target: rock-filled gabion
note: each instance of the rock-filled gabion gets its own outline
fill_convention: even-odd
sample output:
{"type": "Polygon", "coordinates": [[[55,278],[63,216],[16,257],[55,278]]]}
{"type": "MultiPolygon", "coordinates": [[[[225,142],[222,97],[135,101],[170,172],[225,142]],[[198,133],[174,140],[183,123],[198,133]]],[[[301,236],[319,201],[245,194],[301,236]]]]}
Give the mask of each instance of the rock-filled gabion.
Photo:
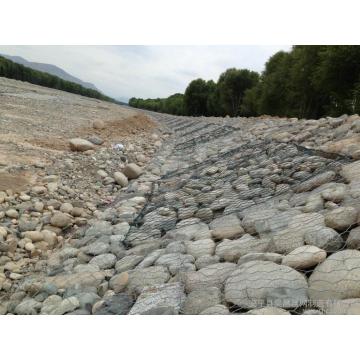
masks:
{"type": "MultiPolygon", "coordinates": [[[[150,163],[140,169],[135,163],[128,164],[121,174],[114,174],[115,181],[123,187],[118,194],[117,201],[97,213],[97,217],[88,219],[87,224],[69,235],[64,245],[36,265],[36,271],[17,277],[21,264],[11,261],[1,263],[0,284],[8,296],[1,304],[1,313],[28,314],[328,314],[360,314],[360,241],[359,219],[360,201],[360,162],[351,158],[352,152],[357,151],[353,141],[356,116],[342,117],[335,123],[330,117],[318,120],[201,118],[181,117],[159,114],[149,114],[167,135],[150,163]]],[[[69,204],[49,219],[50,225],[63,231],[72,223],[77,210],[69,204]]],[[[21,231],[31,244],[51,238],[45,230],[37,231],[31,223],[23,222],[21,231]]],[[[3,226],[0,230],[0,251],[5,254],[12,244],[8,239],[8,228],[3,226]]],[[[17,219],[19,215],[15,210],[4,214],[9,219],[17,219]]]]}

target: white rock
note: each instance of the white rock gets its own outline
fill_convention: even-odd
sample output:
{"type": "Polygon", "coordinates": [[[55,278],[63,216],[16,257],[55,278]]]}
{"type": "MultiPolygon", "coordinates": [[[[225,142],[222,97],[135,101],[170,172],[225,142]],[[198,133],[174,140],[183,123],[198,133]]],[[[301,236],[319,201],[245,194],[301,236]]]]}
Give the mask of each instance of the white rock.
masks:
{"type": "Polygon", "coordinates": [[[315,246],[309,245],[305,245],[294,250],[285,256],[282,260],[282,264],[293,268],[301,270],[310,268],[322,262],[326,259],[327,253],[323,250],[315,246]]]}
{"type": "Polygon", "coordinates": [[[144,288],[133,307],[132,307],[128,315],[141,314],[147,314],[156,313],[156,311],[163,311],[164,309],[172,314],[178,314],[186,298],[183,287],[182,283],[170,283],[172,284],[157,285],[144,288]]]}
{"type": "Polygon", "coordinates": [[[356,224],[358,212],[355,208],[351,207],[340,207],[331,211],[325,215],[325,222],[326,226],[338,230],[342,231],[347,229],[353,225],[356,224]]]}
{"type": "Polygon", "coordinates": [[[95,145],[89,141],[84,139],[78,138],[74,138],[69,140],[70,148],[71,150],[75,151],[84,152],[82,151],[93,150],[95,147],[95,145]]]}
{"type": "Polygon", "coordinates": [[[101,269],[108,269],[113,268],[117,260],[115,255],[110,253],[104,253],[106,254],[101,254],[96,256],[91,259],[89,263],[90,265],[94,265],[101,269]]]}
{"type": "Polygon", "coordinates": [[[309,297],[313,300],[333,300],[353,298],[360,298],[360,251],[356,250],[344,250],[335,253],[330,256],[322,263],[315,268],[309,279],[309,297]]]}
{"type": "Polygon", "coordinates": [[[284,308],[291,308],[300,306],[308,300],[307,291],[308,289],[307,282],[304,276],[292,268],[267,261],[251,261],[241,265],[237,270],[233,271],[226,281],[225,286],[225,299],[229,302],[244,308],[252,309],[269,305],[284,308]]]}
{"type": "Polygon", "coordinates": [[[280,308],[274,307],[268,306],[270,307],[267,307],[256,309],[251,310],[245,313],[245,315],[292,315],[287,310],[280,308]]]}
{"type": "Polygon", "coordinates": [[[139,177],[142,173],[142,169],[137,165],[135,163],[131,163],[127,165],[126,165],[122,172],[128,179],[135,179],[139,177]]]}
{"type": "Polygon", "coordinates": [[[116,183],[123,187],[129,186],[128,185],[128,179],[123,173],[119,172],[115,172],[113,175],[114,179],[115,179],[116,183]]]}
{"type": "Polygon", "coordinates": [[[229,310],[225,305],[219,304],[214,306],[213,306],[206,309],[199,314],[201,315],[229,315],[229,310]]]}
{"type": "Polygon", "coordinates": [[[269,241],[267,238],[263,239],[259,239],[252,236],[248,234],[244,234],[240,239],[234,240],[225,239],[218,244],[216,248],[215,254],[220,257],[220,259],[230,262],[237,262],[241,256],[243,256],[249,253],[258,252],[262,252],[266,251],[269,246],[269,241]]]}
{"type": "Polygon", "coordinates": [[[212,255],[214,254],[215,246],[216,246],[214,241],[210,239],[199,239],[201,240],[193,241],[189,241],[185,243],[186,248],[186,252],[191,255],[196,259],[202,256],[208,255],[212,255]]]}
{"type": "Polygon", "coordinates": [[[230,239],[238,237],[244,234],[244,230],[241,225],[241,222],[238,217],[234,214],[229,214],[231,215],[227,215],[214,219],[209,225],[213,238],[218,239],[230,239]]]}
{"type": "Polygon", "coordinates": [[[309,245],[313,245],[318,247],[326,251],[333,252],[339,250],[343,245],[343,241],[340,234],[337,233],[334,229],[327,227],[323,227],[321,228],[311,229],[307,231],[304,235],[305,244],[309,245]]]}
{"type": "Polygon", "coordinates": [[[204,288],[212,286],[222,288],[225,281],[228,277],[234,270],[236,267],[236,265],[232,263],[223,262],[225,263],[219,263],[207,266],[195,272],[189,272],[185,273],[185,283],[186,291],[190,292],[196,289],[204,288]]]}
{"type": "Polygon", "coordinates": [[[221,300],[221,293],[218,287],[208,287],[204,288],[196,289],[189,293],[184,303],[182,314],[194,315],[199,314],[210,307],[220,304],[221,300]]]}

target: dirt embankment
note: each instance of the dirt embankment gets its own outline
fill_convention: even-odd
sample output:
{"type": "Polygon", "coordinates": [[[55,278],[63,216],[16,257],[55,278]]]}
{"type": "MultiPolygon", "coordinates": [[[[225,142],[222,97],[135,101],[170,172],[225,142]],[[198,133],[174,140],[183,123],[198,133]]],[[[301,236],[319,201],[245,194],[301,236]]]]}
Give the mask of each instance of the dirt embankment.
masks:
{"type": "Polygon", "coordinates": [[[86,139],[94,135],[104,141],[99,147],[111,147],[111,143],[119,143],[128,144],[153,131],[156,126],[150,119],[127,107],[105,102],[31,84],[4,78],[0,78],[0,192],[9,189],[17,191],[26,189],[27,185],[34,183],[36,170],[52,165],[54,159],[63,156],[70,151],[68,142],[70,138],[80,137],[86,139]],[[99,120],[106,124],[103,129],[94,129],[93,122],[99,120]]]}

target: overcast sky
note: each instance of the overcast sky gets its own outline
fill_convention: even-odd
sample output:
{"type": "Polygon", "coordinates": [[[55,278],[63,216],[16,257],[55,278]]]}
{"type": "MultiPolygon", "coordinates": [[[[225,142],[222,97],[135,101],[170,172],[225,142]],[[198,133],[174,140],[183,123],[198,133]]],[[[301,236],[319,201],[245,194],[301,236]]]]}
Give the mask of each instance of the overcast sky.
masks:
{"type": "Polygon", "coordinates": [[[289,50],[291,46],[237,46],[232,46],[0,46],[0,53],[21,56],[30,61],[54,64],[84,81],[91,82],[104,93],[115,98],[129,98],[133,96],[147,98],[166,97],[177,92],[183,92],[190,81],[200,77],[207,80],[212,79],[216,81],[223,71],[230,67],[245,68],[261,72],[268,58],[279,50],[289,50]]]}

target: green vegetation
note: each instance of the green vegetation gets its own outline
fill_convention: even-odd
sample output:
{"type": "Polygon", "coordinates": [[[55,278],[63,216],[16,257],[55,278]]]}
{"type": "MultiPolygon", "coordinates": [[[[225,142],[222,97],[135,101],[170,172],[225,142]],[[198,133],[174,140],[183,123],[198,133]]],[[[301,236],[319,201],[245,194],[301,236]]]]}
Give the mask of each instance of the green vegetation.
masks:
{"type": "Polygon", "coordinates": [[[110,98],[95,90],[86,88],[76,83],[64,80],[56,76],[43,72],[35,70],[12,61],[0,56],[0,77],[5,77],[28,82],[34,84],[56,89],[65,91],[76,94],[107,101],[116,102],[114,99],[110,98]]]}
{"type": "Polygon", "coordinates": [[[267,61],[264,71],[260,74],[246,69],[229,69],[222,73],[216,83],[211,80],[196,79],[189,84],[184,95],[176,94],[164,99],[130,99],[129,104],[134,107],[179,115],[203,116],[255,116],[263,114],[295,117],[316,118],[327,115],[338,116],[345,113],[350,114],[360,112],[360,46],[328,46],[324,45],[310,46],[299,45],[293,47],[290,52],[279,51],[267,61]]]}

